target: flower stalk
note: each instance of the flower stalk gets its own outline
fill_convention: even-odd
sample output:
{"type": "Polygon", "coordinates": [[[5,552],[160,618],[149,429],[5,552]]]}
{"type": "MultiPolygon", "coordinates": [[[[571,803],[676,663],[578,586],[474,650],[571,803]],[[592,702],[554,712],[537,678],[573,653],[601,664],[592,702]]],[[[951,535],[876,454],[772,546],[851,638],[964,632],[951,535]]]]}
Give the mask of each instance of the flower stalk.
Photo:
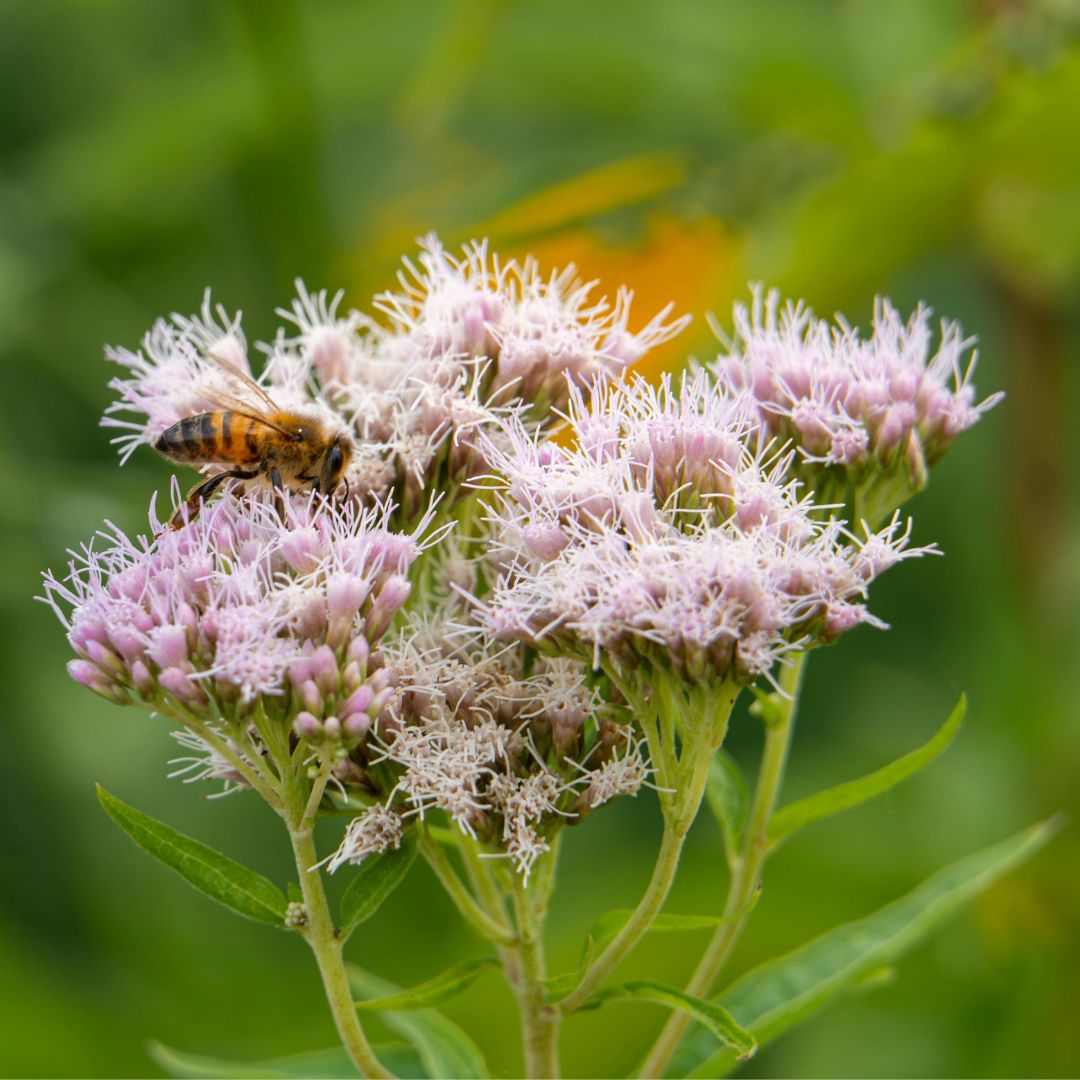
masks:
{"type": "MultiPolygon", "coordinates": [[[[749,913],[751,899],[758,884],[768,853],[767,829],[778,800],[793,732],[806,655],[800,652],[779,674],[779,691],[768,695],[766,708],[760,710],[765,722],[765,742],[760,770],[741,852],[735,863],[723,914],[731,919],[718,927],[686,987],[686,992],[696,997],[707,997],[730,954],[749,913]]],[[[673,1011],[641,1067],[639,1075],[643,1077],[661,1076],[690,1022],[690,1016],[673,1011]]]]}
{"type": "MultiPolygon", "coordinates": [[[[656,689],[657,726],[643,722],[652,757],[662,784],[671,783],[671,787],[658,790],[664,821],[661,844],[648,886],[627,922],[608,946],[589,964],[576,988],[561,1001],[561,1012],[568,1014],[581,1007],[638,943],[662,909],[674,881],[685,840],[705,793],[710,761],[726,735],[728,720],[740,688],[729,682],[717,688],[707,688],[689,696],[687,709],[678,711],[670,682],[661,689],[662,679],[656,689]],[[681,739],[681,753],[675,754],[675,730],[681,739]]],[[[643,698],[638,697],[639,707],[644,706],[643,698]]]]}
{"type": "Polygon", "coordinates": [[[323,885],[313,833],[314,815],[328,779],[328,769],[322,764],[309,792],[301,775],[286,773],[291,779],[284,787],[285,812],[283,816],[289,832],[304,905],[305,920],[299,930],[312,950],[321,976],[327,1001],[343,1046],[362,1076],[389,1080],[394,1075],[383,1066],[374,1053],[360,1023],[349,984],[343,956],[343,943],[334,926],[323,885]]]}

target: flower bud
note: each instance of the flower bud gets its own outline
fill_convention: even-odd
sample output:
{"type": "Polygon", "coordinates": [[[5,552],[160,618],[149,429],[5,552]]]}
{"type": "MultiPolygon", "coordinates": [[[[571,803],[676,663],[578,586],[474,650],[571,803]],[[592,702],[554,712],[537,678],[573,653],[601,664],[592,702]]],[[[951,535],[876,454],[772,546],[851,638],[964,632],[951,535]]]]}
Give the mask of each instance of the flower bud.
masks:
{"type": "Polygon", "coordinates": [[[118,704],[126,704],[126,699],[119,687],[94,664],[86,660],[73,660],[68,662],[67,669],[70,676],[77,682],[103,697],[118,704]]]}
{"type": "Polygon", "coordinates": [[[357,689],[363,683],[363,678],[361,670],[358,664],[354,661],[350,661],[346,666],[342,674],[342,682],[346,692],[351,692],[357,689]]]}
{"type": "Polygon", "coordinates": [[[154,680],[149,670],[144,662],[140,660],[136,660],[131,666],[130,670],[132,683],[139,694],[145,697],[149,695],[153,690],[154,680]]]}
{"type": "Polygon", "coordinates": [[[332,649],[326,645],[321,645],[314,653],[311,658],[312,679],[323,694],[330,694],[337,691],[339,673],[337,659],[332,649]]]}
{"type": "Polygon", "coordinates": [[[347,651],[347,660],[356,662],[363,671],[368,667],[370,655],[370,648],[367,639],[364,635],[360,634],[355,637],[351,642],[347,651]]]}
{"type": "Polygon", "coordinates": [[[371,707],[376,693],[369,684],[365,684],[356,689],[345,701],[340,708],[341,714],[346,717],[359,713],[367,713],[371,707]]]}
{"type": "Polygon", "coordinates": [[[351,739],[358,740],[362,738],[367,734],[371,727],[372,722],[370,716],[366,713],[361,712],[350,715],[344,721],[343,725],[346,735],[351,739]]]}
{"type": "Polygon", "coordinates": [[[403,575],[395,574],[387,578],[379,592],[365,620],[365,634],[369,641],[375,641],[382,637],[396,613],[408,597],[412,586],[403,575]]]}
{"type": "Polygon", "coordinates": [[[557,525],[547,525],[532,524],[526,526],[522,531],[522,539],[529,552],[539,558],[549,560],[558,555],[567,545],[569,541],[562,528],[557,525]]]}
{"type": "Polygon", "coordinates": [[[86,646],[86,652],[89,659],[103,671],[110,671],[117,675],[124,674],[126,670],[123,662],[117,654],[97,640],[89,640],[86,646]]]}
{"type": "Polygon", "coordinates": [[[320,741],[322,737],[322,725],[318,718],[308,711],[300,711],[294,721],[294,730],[297,736],[310,742],[320,741]]]}
{"type": "Polygon", "coordinates": [[[207,700],[204,691],[189,676],[188,672],[178,667],[166,667],[158,675],[158,684],[183,705],[196,708],[204,706],[207,700]]]}
{"type": "Polygon", "coordinates": [[[299,693],[301,699],[309,710],[315,713],[321,714],[324,707],[324,700],[315,683],[311,680],[307,680],[301,685],[299,693]]]}
{"type": "Polygon", "coordinates": [[[188,640],[186,631],[182,627],[172,624],[167,624],[160,627],[153,633],[148,655],[161,669],[178,667],[188,661],[188,640]]]}

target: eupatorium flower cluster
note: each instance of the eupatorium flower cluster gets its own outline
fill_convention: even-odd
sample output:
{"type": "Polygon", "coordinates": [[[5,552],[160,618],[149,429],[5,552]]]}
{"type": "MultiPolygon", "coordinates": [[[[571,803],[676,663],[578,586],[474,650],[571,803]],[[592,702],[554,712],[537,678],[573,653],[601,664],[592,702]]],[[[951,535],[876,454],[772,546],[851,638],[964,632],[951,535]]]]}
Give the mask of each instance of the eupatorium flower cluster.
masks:
{"type": "MultiPolygon", "coordinates": [[[[313,800],[352,817],[330,869],[398,846],[406,830],[433,817],[527,875],[558,829],[648,782],[642,721],[632,710],[661,678],[703,691],[770,678],[785,655],[830,642],[859,624],[883,625],[866,607],[870,583],[897,561],[932,549],[913,549],[895,511],[953,439],[998,399],[976,403],[966,340],[948,323],[934,352],[925,308],[905,322],[883,301],[868,340],[758,291],[752,309],[736,308],[736,335],[716,364],[652,385],[625,369],[686,325],[666,309],[637,331],[630,330],[628,291],[609,302],[565,270],[543,275],[533,260],[503,262],[478,243],[454,257],[429,237],[393,292],[375,298],[375,316],[340,311],[342,297],[300,290],[257,378],[283,408],[316,410],[349,429],[356,444],[343,501],[284,493],[283,510],[261,487],[228,489],[175,531],[151,517],[152,538],[132,538],[111,525],[73,556],[67,577],[45,576],[45,597],[68,628],[74,679],[115,702],[142,704],[183,724],[175,775],[257,787],[264,756],[282,752],[331,784],[313,800]],[[266,739],[267,723],[278,724],[279,746],[266,739]]],[[[136,352],[109,348],[107,357],[126,369],[103,423],[118,429],[122,460],[183,417],[232,405],[238,391],[220,362],[252,372],[241,320],[206,300],[199,315],[157,321],[136,352]]]]}
{"type": "MultiPolygon", "coordinates": [[[[524,403],[538,424],[565,402],[569,388],[616,376],[653,346],[680,332],[687,319],[669,320],[670,306],[637,331],[630,330],[630,293],[621,289],[612,303],[576,278],[573,266],[544,276],[533,260],[502,262],[481,243],[468,245],[460,258],[448,254],[435,237],[427,237],[416,263],[406,259],[399,290],[375,298],[376,318],[356,311],[339,312],[343,294],[310,293],[298,282],[298,299],[278,313],[290,324],[270,343],[257,345],[267,358],[261,380],[283,407],[321,411],[352,431],[357,447],[347,478],[351,489],[370,502],[393,499],[402,519],[411,523],[425,509],[432,491],[451,494],[486,465],[476,454],[477,435],[504,407],[524,403]]],[[[105,355],[129,371],[109,384],[119,394],[102,423],[125,432],[116,438],[124,460],[141,444],[152,445],[165,428],[186,416],[221,407],[220,401],[236,399],[235,390],[210,353],[249,374],[251,369],[240,317],[211,304],[208,294],[200,314],[157,321],[137,351],[109,348],[105,355]]]]}
{"type": "Polygon", "coordinates": [[[525,673],[525,651],[498,643],[478,630],[429,619],[408,628],[385,652],[393,690],[369,739],[350,756],[349,768],[381,799],[353,821],[339,850],[328,860],[332,868],[398,844],[406,821],[438,810],[468,837],[481,842],[489,854],[506,856],[526,877],[558,828],[581,821],[590,811],[616,797],[636,794],[649,773],[646,763],[630,734],[629,719],[618,705],[605,700],[583,664],[569,659],[541,660],[530,675],[525,673]]]}
{"type": "Polygon", "coordinates": [[[882,532],[856,534],[815,506],[789,472],[792,456],[756,439],[752,401],[699,372],[678,381],[666,376],[658,389],[635,377],[595,391],[590,402],[575,390],[566,416],[572,439],[566,447],[536,437],[518,415],[503,421],[504,438],[485,447],[498,472],[492,481],[498,496],[488,513],[503,570],[492,592],[480,602],[479,617],[496,636],[524,641],[553,654],[571,654],[612,670],[624,665],[672,670],[685,679],[749,682],[767,673],[784,652],[828,642],[862,622],[881,625],[864,606],[869,583],[897,560],[927,551],[906,549],[908,535],[897,518],[882,532]]]}
{"type": "Polygon", "coordinates": [[[737,392],[746,390],[755,402],[757,420],[768,434],[798,449],[798,473],[827,501],[847,502],[875,512],[865,514],[872,522],[925,485],[927,472],[954,440],[1003,398],[999,392],[978,403],[972,379],[977,360],[972,338],[965,338],[958,324],[944,321],[935,344],[930,308],[919,306],[907,321],[886,299],[877,298],[869,337],[842,321],[832,324],[818,318],[802,303],[781,304],[780,293],[755,287],[752,306],[735,305],[733,339],[718,331],[727,348],[711,366],[717,377],[737,392]]]}
{"type": "Polygon", "coordinates": [[[336,509],[311,501],[290,500],[284,522],[272,504],[250,496],[221,498],[179,531],[168,530],[150,513],[154,539],[130,538],[114,526],[74,553],[65,579],[45,577],[45,597],[68,627],[68,638],[79,658],[68,664],[72,678],[118,703],[136,702],[210,723],[244,723],[258,709],[275,708],[294,716],[297,734],[312,741],[328,740],[347,745],[363,736],[389,694],[389,673],[380,670],[377,646],[411,589],[406,574],[421,548],[416,538],[386,530],[386,510],[336,509]]]}

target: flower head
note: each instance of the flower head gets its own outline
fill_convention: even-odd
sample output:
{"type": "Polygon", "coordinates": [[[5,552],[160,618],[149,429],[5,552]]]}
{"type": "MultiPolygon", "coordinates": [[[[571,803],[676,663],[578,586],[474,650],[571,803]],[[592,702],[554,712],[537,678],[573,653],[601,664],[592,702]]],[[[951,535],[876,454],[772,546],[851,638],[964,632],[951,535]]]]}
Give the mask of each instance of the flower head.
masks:
{"type": "MultiPolygon", "coordinates": [[[[588,683],[585,665],[569,660],[546,662],[532,676],[526,676],[522,649],[504,644],[479,631],[430,617],[415,621],[403,635],[385,645],[385,665],[393,688],[368,738],[356,746],[338,777],[345,785],[361,781],[382,799],[379,814],[393,813],[398,821],[437,815],[480,844],[488,855],[506,857],[526,878],[555,831],[617,795],[634,795],[647,771],[639,749],[624,755],[635,767],[612,777],[615,749],[629,740],[612,737],[613,710],[588,683]]],[[[330,863],[332,868],[374,850],[371,829],[357,825],[330,863]]]]}
{"type": "Polygon", "coordinates": [[[871,334],[867,338],[841,320],[836,325],[817,319],[803,303],[781,306],[779,293],[755,288],[752,306],[735,305],[735,337],[729,340],[717,329],[727,348],[711,366],[717,378],[735,390],[749,392],[757,407],[757,419],[765,433],[798,448],[798,471],[823,501],[854,502],[870,523],[886,519],[907,497],[924,487],[927,468],[937,461],[953,441],[1003,398],[999,392],[978,403],[972,379],[977,355],[957,324],[943,321],[936,346],[930,324],[931,310],[920,305],[906,322],[888,300],[876,300],[871,334]]]}
{"type": "Polygon", "coordinates": [[[364,732],[388,695],[387,676],[379,674],[371,654],[409,592],[403,576],[421,549],[416,537],[391,533],[386,527],[387,511],[334,506],[318,500],[289,500],[284,522],[271,503],[253,495],[211,503],[199,518],[179,530],[164,529],[150,512],[155,539],[131,538],[113,526],[73,555],[66,579],[45,575],[45,598],[68,627],[68,639],[79,658],[68,667],[75,680],[115,700],[137,702],[210,721],[244,722],[257,702],[279,700],[285,712],[302,708],[309,720],[297,723],[304,738],[351,742],[364,732]]]}
{"type": "Polygon", "coordinates": [[[666,378],[658,390],[637,378],[594,391],[591,401],[572,393],[567,418],[575,442],[568,448],[541,441],[515,418],[506,422],[504,443],[486,448],[502,478],[493,481],[498,500],[488,511],[502,572],[491,594],[479,601],[479,619],[498,637],[526,641],[554,655],[574,655],[596,666],[626,668],[660,664],[687,679],[753,681],[789,649],[832,641],[841,631],[863,622],[880,625],[863,605],[870,582],[888,563],[920,552],[903,549],[907,536],[896,522],[882,533],[856,537],[816,508],[788,471],[793,457],[755,443],[750,402],[698,372],[678,382],[666,378]]]}

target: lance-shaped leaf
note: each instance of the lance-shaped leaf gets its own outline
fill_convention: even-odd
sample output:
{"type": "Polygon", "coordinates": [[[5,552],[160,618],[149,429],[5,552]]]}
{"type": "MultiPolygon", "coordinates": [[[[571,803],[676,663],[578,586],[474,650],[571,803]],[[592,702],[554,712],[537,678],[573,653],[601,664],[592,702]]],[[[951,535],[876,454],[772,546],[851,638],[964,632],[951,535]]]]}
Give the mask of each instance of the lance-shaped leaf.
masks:
{"type": "Polygon", "coordinates": [[[346,940],[355,928],[374,914],[389,895],[401,883],[416,857],[417,843],[415,834],[407,834],[398,848],[365,858],[343,894],[340,905],[341,937],[346,940]]]}
{"type": "Polygon", "coordinates": [[[737,858],[742,835],[745,827],[749,800],[747,783],[739,766],[727,751],[719,749],[711,762],[706,790],[706,799],[711,810],[720,827],[729,868],[737,858]]]}
{"type": "Polygon", "coordinates": [[[131,807],[98,785],[97,790],[98,799],[107,813],[140,848],[179,874],[199,891],[238,913],[254,920],[282,927],[287,905],[285,895],[268,879],[212,848],[131,807]]]}
{"type": "Polygon", "coordinates": [[[442,1003],[460,994],[483,974],[500,963],[493,956],[458,963],[433,978],[402,991],[355,1002],[356,1009],[370,1011],[396,1011],[428,1008],[442,1003]]]}
{"type": "MultiPolygon", "coordinates": [[[[823,1009],[840,995],[875,985],[890,965],[965,903],[1042,847],[1057,828],[1055,821],[1036,825],[993,846],[963,858],[932,875],[911,892],[863,919],[841,925],[788,954],[755,967],[714,1000],[724,1007],[763,1045],[790,1027],[823,1009]]],[[[735,1066],[735,1056],[708,1030],[697,1026],[684,1039],[667,1076],[719,1077],[735,1066]]]]}
{"type": "MultiPolygon", "coordinates": [[[[338,1047],[250,1063],[230,1061],[181,1051],[152,1040],[148,1045],[149,1056],[168,1076],[193,1080],[307,1080],[311,1078],[325,1078],[329,1080],[350,1080],[360,1076],[343,1047],[338,1047]]],[[[372,1049],[382,1064],[403,1080],[424,1080],[427,1075],[416,1049],[403,1042],[373,1044],[372,1049]]]]}
{"type": "MultiPolygon", "coordinates": [[[[456,1080],[476,1080],[489,1076],[488,1066],[481,1051],[467,1034],[455,1023],[433,1008],[402,1012],[388,1011],[381,1016],[382,1021],[398,1035],[406,1039],[417,1049],[427,1076],[456,1080]]],[[[350,985],[354,994],[361,998],[385,997],[402,992],[400,987],[353,965],[348,965],[348,973],[350,985]]]]}
{"type": "MultiPolygon", "coordinates": [[[[739,911],[727,916],[663,913],[656,916],[648,927],[646,933],[660,933],[683,932],[715,928],[740,919],[754,907],[760,894],[760,885],[754,891],[749,902],[739,911]]],[[[611,911],[600,917],[593,925],[589,933],[593,954],[599,954],[614,939],[633,913],[633,909],[625,908],[611,911]]]]}
{"type": "Polygon", "coordinates": [[[962,695],[945,723],[926,744],[886,766],[858,779],[844,783],[790,803],[776,811],[768,825],[767,834],[770,846],[775,847],[793,833],[805,826],[860,804],[888,790],[929,764],[946,749],[958,732],[966,711],[966,697],[962,695]]]}
{"type": "Polygon", "coordinates": [[[662,983],[650,980],[636,980],[612,987],[605,988],[588,1000],[585,1007],[596,1007],[608,1001],[636,999],[650,1001],[686,1012],[702,1024],[711,1035],[735,1054],[739,1060],[744,1060],[756,1053],[757,1043],[753,1035],[737,1023],[727,1009],[717,1003],[704,1000],[662,983]]]}
{"type": "MultiPolygon", "coordinates": [[[[584,975],[593,956],[602,952],[617,935],[633,913],[633,909],[625,908],[611,911],[600,917],[593,925],[586,938],[577,970],[551,977],[545,980],[545,1001],[550,1004],[558,1002],[571,993],[584,975]]],[[[677,914],[660,913],[644,932],[681,932],[715,928],[743,917],[755,905],[760,894],[760,884],[755,890],[748,904],[738,912],[728,916],[677,914]]]]}

